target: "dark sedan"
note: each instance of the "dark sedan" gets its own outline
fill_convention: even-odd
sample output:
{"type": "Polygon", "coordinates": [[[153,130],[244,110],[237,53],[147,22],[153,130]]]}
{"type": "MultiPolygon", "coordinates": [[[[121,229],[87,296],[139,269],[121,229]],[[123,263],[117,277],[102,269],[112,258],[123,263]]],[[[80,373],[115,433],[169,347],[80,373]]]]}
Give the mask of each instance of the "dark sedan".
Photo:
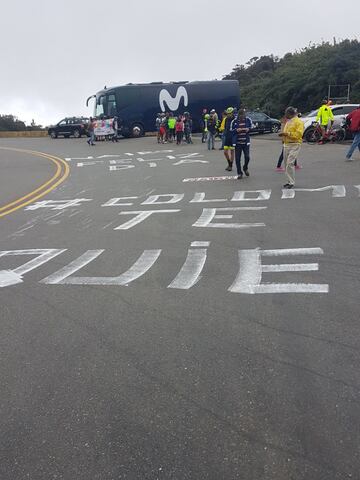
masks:
{"type": "Polygon", "coordinates": [[[262,112],[247,112],[247,116],[252,120],[253,126],[251,133],[262,133],[269,132],[276,133],[280,130],[281,126],[281,122],[278,120],[270,117],[262,112]]]}
{"type": "Polygon", "coordinates": [[[87,127],[90,119],[83,117],[72,117],[70,118],[66,118],[57,123],[55,126],[51,126],[48,130],[48,134],[54,139],[59,136],[63,136],[66,138],[72,137],[79,138],[83,135],[87,135],[87,127]]]}

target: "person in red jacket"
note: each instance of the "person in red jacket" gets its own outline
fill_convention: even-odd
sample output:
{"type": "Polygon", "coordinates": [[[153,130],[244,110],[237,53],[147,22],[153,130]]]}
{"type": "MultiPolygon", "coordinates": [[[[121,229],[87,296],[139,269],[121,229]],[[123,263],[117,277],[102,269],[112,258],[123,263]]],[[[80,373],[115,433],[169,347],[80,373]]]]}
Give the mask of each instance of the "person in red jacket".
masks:
{"type": "Polygon", "coordinates": [[[352,161],[352,155],[354,151],[358,148],[360,153],[360,106],[354,110],[348,115],[346,119],[346,123],[350,125],[350,130],[354,136],[353,142],[349,150],[346,155],[346,161],[352,161]]]}
{"type": "Polygon", "coordinates": [[[183,139],[184,133],[184,122],[182,117],[180,115],[177,119],[175,127],[176,137],[177,142],[176,143],[177,145],[181,145],[183,139]]]}

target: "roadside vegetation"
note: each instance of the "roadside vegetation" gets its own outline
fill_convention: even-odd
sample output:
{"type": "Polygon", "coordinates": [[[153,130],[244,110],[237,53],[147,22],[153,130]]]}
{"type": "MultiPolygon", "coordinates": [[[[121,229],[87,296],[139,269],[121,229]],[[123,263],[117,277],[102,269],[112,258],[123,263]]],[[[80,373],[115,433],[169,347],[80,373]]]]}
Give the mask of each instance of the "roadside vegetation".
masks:
{"type": "Polygon", "coordinates": [[[302,112],[308,112],[321,104],[321,100],[328,95],[328,85],[351,85],[350,98],[351,103],[360,102],[360,42],[356,40],[344,40],[338,43],[334,40],[334,44],[324,43],[317,45],[311,45],[299,51],[288,53],[282,58],[271,56],[252,57],[246,65],[236,65],[231,73],[225,76],[224,79],[235,79],[239,81],[243,105],[250,109],[259,109],[276,117],[280,117],[287,106],[292,105],[298,108],[302,112]]]}
{"type": "Polygon", "coordinates": [[[33,119],[31,123],[28,127],[27,125],[22,121],[15,116],[10,114],[8,115],[0,115],[0,131],[34,131],[43,130],[43,127],[41,125],[37,125],[33,119]]]}

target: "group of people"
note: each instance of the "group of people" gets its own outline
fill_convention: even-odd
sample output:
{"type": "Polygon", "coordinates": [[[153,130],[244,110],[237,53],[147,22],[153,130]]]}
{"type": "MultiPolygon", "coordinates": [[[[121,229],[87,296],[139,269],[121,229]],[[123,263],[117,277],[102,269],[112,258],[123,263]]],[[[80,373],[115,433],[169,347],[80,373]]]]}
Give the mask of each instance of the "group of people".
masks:
{"type": "MultiPolygon", "coordinates": [[[[220,150],[224,150],[224,155],[227,163],[226,170],[232,172],[234,160],[236,165],[238,180],[242,179],[243,175],[249,176],[250,148],[250,132],[252,128],[252,120],[246,116],[246,111],[242,108],[238,110],[233,107],[229,107],[223,112],[221,121],[215,109],[209,111],[204,108],[202,118],[202,142],[207,144],[208,150],[215,150],[215,137],[220,135],[222,142],[220,150]],[[240,162],[244,156],[243,168],[240,162]]],[[[288,107],[285,112],[282,132],[278,134],[282,140],[282,150],[275,170],[285,172],[286,178],[284,188],[291,189],[295,184],[295,170],[301,168],[297,161],[301,146],[304,132],[304,123],[300,120],[298,111],[293,107],[288,107]]],[[[189,111],[175,117],[172,112],[158,114],[156,119],[157,141],[162,144],[176,142],[177,146],[184,142],[192,144],[192,131],[193,123],[189,111]]],[[[346,160],[351,161],[354,151],[360,148],[360,107],[349,114],[346,119],[347,124],[354,137],[353,142],[346,155],[346,160]]],[[[316,120],[319,124],[324,136],[334,123],[334,117],[328,101],[324,100],[318,112],[316,120]]],[[[88,145],[94,145],[96,123],[91,117],[88,128],[89,137],[88,145]]],[[[112,142],[117,142],[118,122],[115,116],[112,120],[112,128],[115,133],[111,138],[112,142]]]]}
{"type": "Polygon", "coordinates": [[[87,143],[91,146],[95,146],[95,141],[104,141],[106,140],[118,143],[118,117],[114,116],[113,118],[104,118],[99,121],[91,117],[90,118],[87,127],[88,138],[87,143]],[[103,126],[105,126],[105,122],[108,122],[107,126],[111,133],[106,134],[96,135],[96,127],[99,122],[102,122],[103,126]]]}
{"type": "MultiPolygon", "coordinates": [[[[203,132],[202,141],[208,141],[208,149],[214,149],[214,139],[218,133],[222,138],[221,150],[224,150],[224,155],[227,162],[226,171],[232,171],[234,160],[236,165],[238,179],[242,179],[243,175],[249,176],[250,148],[250,132],[252,128],[252,122],[243,108],[237,111],[232,107],[228,107],[224,113],[220,123],[215,110],[211,110],[209,115],[205,109],[203,115],[203,132]],[[243,169],[241,165],[242,155],[244,158],[243,169]]],[[[291,190],[295,185],[295,171],[301,168],[297,161],[301,148],[304,131],[304,125],[296,108],[290,106],[286,109],[283,124],[282,130],[279,134],[282,140],[282,147],[276,170],[284,172],[286,177],[286,182],[283,187],[291,190]],[[284,167],[281,166],[284,161],[284,167]]],[[[360,152],[360,107],[349,114],[346,119],[347,126],[353,135],[353,142],[346,155],[346,160],[351,161],[353,153],[357,148],[360,152]]],[[[329,128],[331,128],[335,120],[328,100],[324,100],[318,112],[316,120],[319,124],[325,138],[329,128]]]]}
{"type": "Polygon", "coordinates": [[[188,144],[192,144],[192,134],[193,122],[189,112],[183,112],[185,113],[176,117],[171,112],[159,113],[156,119],[157,142],[162,144],[175,142],[178,146],[184,141],[188,144]]]}

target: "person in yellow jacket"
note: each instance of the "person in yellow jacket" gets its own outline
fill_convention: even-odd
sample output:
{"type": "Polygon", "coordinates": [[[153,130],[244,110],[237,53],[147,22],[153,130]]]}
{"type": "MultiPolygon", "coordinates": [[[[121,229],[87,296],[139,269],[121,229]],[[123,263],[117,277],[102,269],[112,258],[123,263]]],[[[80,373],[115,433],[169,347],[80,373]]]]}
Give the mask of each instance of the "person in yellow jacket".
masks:
{"type": "Polygon", "coordinates": [[[227,116],[227,114],[225,110],[222,114],[222,119],[220,123],[220,125],[218,129],[220,136],[221,134],[222,144],[220,150],[224,150],[225,138],[225,132],[224,134],[225,128],[225,123],[227,116]]]}
{"type": "Polygon", "coordinates": [[[284,186],[284,188],[289,189],[294,188],[295,182],[295,161],[297,160],[301,147],[304,130],[304,123],[299,119],[297,110],[293,107],[288,107],[285,112],[286,122],[282,133],[279,134],[283,141],[283,146],[285,169],[285,174],[288,182],[284,186]]]}
{"type": "Polygon", "coordinates": [[[320,124],[322,130],[323,136],[323,138],[326,133],[330,122],[331,126],[332,126],[334,122],[334,116],[331,108],[329,104],[328,100],[324,99],[322,103],[322,105],[319,109],[316,117],[316,121],[320,124]]]}

